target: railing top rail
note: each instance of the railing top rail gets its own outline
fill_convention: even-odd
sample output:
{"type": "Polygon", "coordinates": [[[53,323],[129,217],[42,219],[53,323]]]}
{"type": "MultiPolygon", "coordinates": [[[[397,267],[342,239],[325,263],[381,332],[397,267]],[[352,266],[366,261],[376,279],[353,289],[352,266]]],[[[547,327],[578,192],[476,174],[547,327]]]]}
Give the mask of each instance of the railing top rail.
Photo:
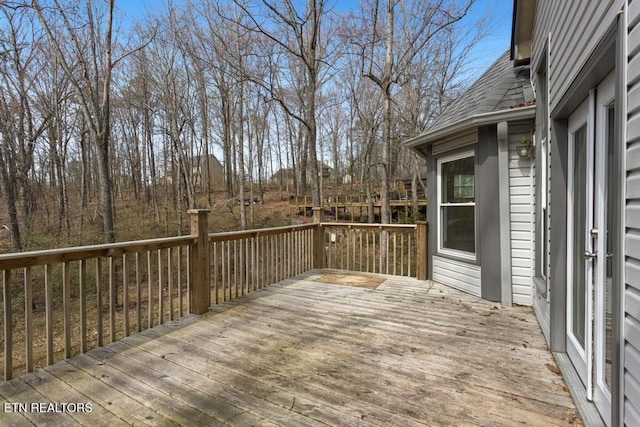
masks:
{"type": "Polygon", "coordinates": [[[118,256],[123,254],[141,252],[179,246],[189,245],[195,242],[196,236],[187,235],[183,236],[105,244],[74,247],[5,254],[0,254],[0,270],[8,270],[57,263],[104,257],[118,256]]]}
{"type": "Polygon", "coordinates": [[[362,229],[382,229],[386,230],[403,229],[416,229],[416,224],[396,224],[364,223],[348,223],[326,222],[322,222],[321,225],[325,227],[343,228],[362,229]]]}
{"type": "MultiPolygon", "coordinates": [[[[4,254],[0,254],[0,270],[8,270],[64,262],[76,261],[86,259],[117,256],[130,253],[142,252],[192,244],[195,242],[196,236],[183,236],[105,244],[63,248],[4,254]]],[[[318,227],[317,223],[306,224],[238,231],[217,233],[209,233],[209,241],[214,242],[258,237],[312,229],[318,227]]],[[[395,230],[402,229],[410,230],[416,228],[416,224],[378,224],[346,223],[322,222],[321,226],[338,228],[395,230]]]]}
{"type": "Polygon", "coordinates": [[[256,229],[239,231],[213,233],[209,233],[209,241],[214,242],[232,240],[237,240],[270,235],[281,234],[293,231],[301,231],[315,228],[319,225],[315,223],[307,223],[309,224],[294,225],[278,227],[256,229]]]}

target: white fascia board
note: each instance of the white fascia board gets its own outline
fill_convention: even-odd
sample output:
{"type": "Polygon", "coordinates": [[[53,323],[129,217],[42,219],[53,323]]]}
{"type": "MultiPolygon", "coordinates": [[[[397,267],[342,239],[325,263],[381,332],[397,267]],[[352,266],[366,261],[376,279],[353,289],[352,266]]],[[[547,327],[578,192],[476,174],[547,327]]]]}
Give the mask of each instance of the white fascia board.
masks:
{"type": "Polygon", "coordinates": [[[414,138],[408,140],[404,143],[410,148],[416,148],[419,146],[435,142],[444,138],[473,127],[477,127],[506,121],[507,122],[511,121],[535,118],[536,105],[529,106],[473,115],[464,119],[432,132],[427,132],[414,138]]]}

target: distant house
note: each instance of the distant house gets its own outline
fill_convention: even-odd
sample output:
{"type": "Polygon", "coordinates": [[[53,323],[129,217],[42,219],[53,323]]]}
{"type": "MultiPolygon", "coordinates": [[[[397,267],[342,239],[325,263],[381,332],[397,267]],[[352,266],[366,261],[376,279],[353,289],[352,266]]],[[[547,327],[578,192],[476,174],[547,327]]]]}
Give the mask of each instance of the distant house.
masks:
{"type": "MultiPolygon", "coordinates": [[[[300,173],[292,168],[282,168],[277,171],[270,177],[270,181],[274,183],[278,183],[282,182],[284,186],[285,185],[292,187],[294,183],[295,179],[295,173],[300,173]]],[[[318,161],[319,169],[321,172],[323,180],[328,180],[331,176],[333,169],[326,164],[322,164],[318,161]]],[[[314,179],[313,174],[310,167],[308,167],[306,172],[307,178],[307,182],[311,182],[312,179],[314,179]]]]}
{"type": "Polygon", "coordinates": [[[427,158],[429,174],[430,272],[433,279],[494,301],[532,304],[539,323],[586,425],[640,426],[640,1],[616,0],[596,1],[514,0],[511,56],[504,55],[425,133],[407,144],[427,158]],[[535,105],[529,105],[532,87],[535,91],[535,105]]]}
{"type": "Polygon", "coordinates": [[[192,158],[192,179],[195,186],[202,186],[206,177],[206,172],[207,162],[209,167],[210,187],[215,190],[220,190],[224,188],[224,168],[220,161],[213,155],[208,155],[208,162],[206,156],[196,156],[192,158]]]}

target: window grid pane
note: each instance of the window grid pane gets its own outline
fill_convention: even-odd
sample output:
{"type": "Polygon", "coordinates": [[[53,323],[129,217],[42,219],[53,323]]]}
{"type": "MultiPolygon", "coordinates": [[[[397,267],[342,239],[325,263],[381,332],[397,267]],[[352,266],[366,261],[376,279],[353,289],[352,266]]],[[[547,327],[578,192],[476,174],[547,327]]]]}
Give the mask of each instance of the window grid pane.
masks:
{"type": "Polygon", "coordinates": [[[440,231],[441,248],[475,254],[475,156],[468,156],[448,161],[444,161],[440,163],[441,186],[440,191],[440,218],[441,222],[440,231]]]}

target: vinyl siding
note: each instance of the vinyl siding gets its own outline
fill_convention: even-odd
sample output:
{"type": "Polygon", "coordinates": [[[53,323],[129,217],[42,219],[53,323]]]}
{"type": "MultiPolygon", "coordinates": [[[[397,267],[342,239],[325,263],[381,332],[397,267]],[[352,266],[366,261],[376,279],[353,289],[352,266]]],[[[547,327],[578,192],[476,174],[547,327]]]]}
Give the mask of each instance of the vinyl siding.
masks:
{"type": "Polygon", "coordinates": [[[625,240],[625,290],[624,345],[625,363],[624,386],[625,408],[624,421],[626,425],[640,425],[640,24],[640,1],[636,0],[630,4],[629,10],[628,67],[627,82],[629,89],[627,108],[628,115],[626,165],[627,174],[625,220],[626,231],[625,240]]]}
{"type": "Polygon", "coordinates": [[[520,159],[517,155],[515,149],[521,139],[532,139],[533,124],[511,124],[509,128],[509,176],[511,248],[511,275],[513,304],[532,305],[532,285],[534,253],[534,170],[531,160],[527,159],[520,159]]]}
{"type": "Polygon", "coordinates": [[[624,1],[620,0],[595,1],[591,0],[568,1],[542,0],[537,3],[536,22],[534,29],[533,58],[532,70],[538,69],[539,62],[543,57],[544,41],[550,34],[551,40],[549,76],[550,104],[551,111],[557,105],[589,58],[588,52],[593,50],[616,17],[618,11],[622,9],[624,1]]]}
{"type": "Polygon", "coordinates": [[[474,265],[460,261],[437,256],[433,256],[433,280],[437,282],[441,283],[477,296],[481,296],[481,271],[479,266],[474,265]]]}

